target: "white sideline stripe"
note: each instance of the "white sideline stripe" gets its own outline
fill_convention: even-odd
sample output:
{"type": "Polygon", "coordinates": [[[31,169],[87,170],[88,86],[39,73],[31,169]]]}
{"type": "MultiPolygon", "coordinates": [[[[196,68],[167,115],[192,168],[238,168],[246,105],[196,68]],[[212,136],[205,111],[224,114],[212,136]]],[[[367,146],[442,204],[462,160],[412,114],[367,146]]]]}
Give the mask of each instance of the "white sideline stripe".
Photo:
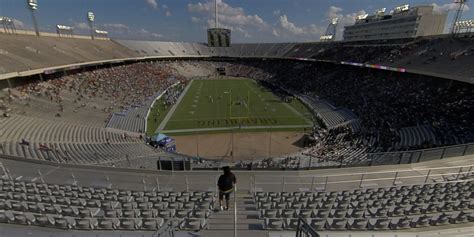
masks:
{"type": "Polygon", "coordinates": [[[238,126],[231,127],[211,128],[203,128],[189,129],[169,130],[161,131],[164,133],[177,133],[196,132],[207,131],[211,131],[240,130],[263,129],[268,129],[273,128],[271,129],[286,128],[305,128],[312,127],[312,125],[307,124],[309,125],[289,125],[269,126],[243,126],[239,128],[238,126]]]}
{"type": "Polygon", "coordinates": [[[191,86],[193,84],[194,80],[191,80],[191,81],[186,87],[179,97],[177,101],[168,112],[165,117],[162,121],[159,126],[155,131],[155,133],[157,133],[163,130],[174,113],[178,107],[184,97],[191,86]]]}
{"type": "Polygon", "coordinates": [[[163,95],[169,90],[180,84],[180,82],[177,82],[172,85],[164,90],[161,94],[156,97],[152,103],[148,108],[147,115],[146,113],[145,120],[145,133],[147,132],[148,126],[148,120],[151,110],[154,106],[157,101],[160,100],[163,95]]]}

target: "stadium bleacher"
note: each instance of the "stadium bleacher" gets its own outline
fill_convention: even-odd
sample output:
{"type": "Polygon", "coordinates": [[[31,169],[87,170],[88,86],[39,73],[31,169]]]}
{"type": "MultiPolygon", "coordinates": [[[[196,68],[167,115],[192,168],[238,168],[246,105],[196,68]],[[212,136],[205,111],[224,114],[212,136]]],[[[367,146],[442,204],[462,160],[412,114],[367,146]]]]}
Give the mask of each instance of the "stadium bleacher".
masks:
{"type": "Polygon", "coordinates": [[[22,35],[0,34],[2,57],[0,57],[0,74],[25,71],[36,69],[47,68],[71,64],[80,63],[135,57],[139,55],[128,49],[112,41],[106,40],[91,41],[91,40],[82,39],[47,37],[43,37],[39,38],[34,36],[26,35],[22,35]]]}
{"type": "Polygon", "coordinates": [[[156,230],[172,221],[177,228],[184,230],[199,230],[206,227],[206,219],[210,216],[215,200],[213,192],[158,192],[154,191],[142,192],[109,188],[84,187],[72,185],[52,185],[21,181],[14,181],[2,179],[0,183],[0,223],[6,223],[64,229],[87,230],[156,230]]]}
{"type": "MultiPolygon", "coordinates": [[[[250,186],[237,194],[239,217],[244,223],[238,225],[244,230],[275,231],[294,231],[301,216],[317,231],[424,231],[435,227],[452,228],[471,226],[474,221],[471,168],[465,159],[468,177],[460,177],[464,167],[449,180],[430,180],[430,170],[425,181],[414,184],[392,182],[390,186],[347,188],[342,181],[337,190],[273,191],[251,191],[253,175],[260,174],[258,169],[299,170],[304,177],[303,169],[329,167],[362,166],[371,171],[371,165],[413,163],[438,157],[465,156],[474,153],[474,110],[472,57],[474,50],[472,38],[425,38],[404,44],[366,45],[351,43],[268,43],[234,44],[229,48],[210,48],[202,43],[193,43],[117,40],[97,40],[0,34],[0,78],[4,78],[0,95],[0,172],[0,225],[34,226],[64,230],[123,231],[144,231],[149,234],[170,224],[178,231],[231,230],[230,214],[216,212],[216,194],[213,183],[217,173],[211,170],[224,164],[257,171],[240,172],[250,186]],[[229,76],[252,78],[284,90],[302,100],[321,121],[310,135],[316,141],[303,151],[281,157],[232,162],[208,161],[197,158],[192,161],[194,168],[206,167],[208,172],[194,180],[204,186],[188,191],[188,175],[157,171],[157,160],[167,156],[192,160],[183,155],[166,153],[147,145],[142,137],[146,131],[147,114],[154,101],[169,88],[194,77],[206,77],[215,73],[216,67],[225,67],[229,76]],[[79,185],[73,173],[83,172],[87,167],[105,169],[88,178],[106,179],[115,174],[124,179],[146,170],[141,181],[132,181],[129,188],[109,185],[97,185],[98,181],[79,185]],[[72,71],[45,72],[39,77],[18,76],[23,72],[73,64],[86,64],[104,60],[119,60],[118,64],[94,64],[91,68],[74,67],[72,71]],[[185,176],[185,190],[170,186],[166,192],[156,187],[148,188],[145,178],[154,178],[158,174],[168,176],[168,183],[185,176]],[[340,65],[341,61],[356,63],[377,64],[407,69],[410,74],[340,65]],[[8,163],[30,161],[40,168],[33,172],[21,169],[9,171],[8,163]],[[40,170],[47,166],[55,167],[45,174],[50,180],[45,182],[40,170]],[[70,173],[74,180],[54,178],[67,176],[60,172],[70,173]],[[203,177],[212,181],[201,182],[203,177]]],[[[179,91],[171,95],[170,104],[179,95],[179,91]]],[[[378,179],[389,180],[393,178],[386,175],[378,179]]],[[[285,177],[289,174],[281,171],[278,175],[285,177]]]]}
{"type": "Polygon", "coordinates": [[[312,227],[317,230],[354,230],[358,231],[365,230],[395,230],[444,225],[472,222],[474,218],[472,199],[472,182],[462,182],[391,187],[387,188],[356,190],[350,190],[335,192],[320,192],[316,193],[306,192],[258,192],[253,195],[261,218],[265,220],[265,229],[272,230],[295,230],[298,222],[298,217],[305,218],[312,227]]]}

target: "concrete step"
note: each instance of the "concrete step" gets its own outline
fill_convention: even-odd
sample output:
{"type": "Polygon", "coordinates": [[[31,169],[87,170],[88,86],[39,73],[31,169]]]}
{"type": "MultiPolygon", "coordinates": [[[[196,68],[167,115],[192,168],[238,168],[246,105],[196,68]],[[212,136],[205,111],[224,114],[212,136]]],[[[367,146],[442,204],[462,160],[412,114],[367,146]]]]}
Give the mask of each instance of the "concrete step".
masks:
{"type": "MultiPolygon", "coordinates": [[[[233,224],[234,222],[233,218],[216,218],[214,219],[208,219],[208,223],[211,224],[233,224]]],[[[238,217],[237,222],[239,224],[255,224],[253,223],[262,224],[263,222],[264,221],[257,219],[239,219],[238,217]]]]}
{"type": "MultiPolygon", "coordinates": [[[[238,192],[236,195],[237,215],[237,230],[261,230],[263,226],[263,221],[258,219],[258,212],[256,208],[255,204],[251,196],[246,192],[238,192]]],[[[229,210],[225,211],[218,211],[214,212],[208,220],[209,226],[209,230],[215,231],[216,230],[234,230],[234,200],[232,196],[229,205],[229,210]]]]}
{"type": "MultiPolygon", "coordinates": [[[[238,222],[237,226],[237,230],[262,230],[263,228],[262,224],[258,223],[244,224],[239,224],[238,222]]],[[[234,230],[234,224],[213,224],[209,223],[209,230],[234,230]]]]}
{"type": "MultiPolygon", "coordinates": [[[[229,236],[234,236],[234,234],[233,230],[207,230],[200,232],[201,236],[210,237],[219,237],[226,236],[231,237],[229,236]]],[[[258,230],[242,230],[237,232],[237,236],[242,236],[261,237],[268,237],[269,235],[268,231],[258,230]]]]}

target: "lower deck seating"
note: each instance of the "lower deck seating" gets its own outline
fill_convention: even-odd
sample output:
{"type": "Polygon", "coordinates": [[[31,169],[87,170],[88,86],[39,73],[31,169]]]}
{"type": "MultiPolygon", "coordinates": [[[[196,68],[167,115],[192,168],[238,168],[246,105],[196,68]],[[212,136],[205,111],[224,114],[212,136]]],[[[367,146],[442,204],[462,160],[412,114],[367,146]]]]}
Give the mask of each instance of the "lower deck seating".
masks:
{"type": "Polygon", "coordinates": [[[159,91],[149,98],[141,105],[131,106],[123,111],[121,112],[117,112],[113,113],[111,117],[106,126],[106,127],[137,133],[145,133],[146,125],[147,113],[152,104],[153,104],[154,100],[162,94],[162,91],[159,91]]]}
{"type": "Polygon", "coordinates": [[[21,145],[20,143],[12,141],[8,141],[6,142],[0,142],[0,154],[33,159],[43,160],[61,163],[67,163],[93,165],[114,165],[126,160],[144,157],[152,157],[159,156],[159,151],[143,143],[42,143],[30,142],[29,145],[21,145]]]}
{"type": "Polygon", "coordinates": [[[264,228],[268,230],[294,230],[297,226],[298,218],[304,218],[315,230],[394,230],[474,222],[474,198],[473,189],[474,183],[470,180],[461,182],[429,184],[372,189],[361,189],[349,191],[327,192],[258,192],[253,195],[260,214],[260,218],[264,220],[264,228]]]}
{"type": "Polygon", "coordinates": [[[142,192],[136,191],[105,188],[84,187],[72,185],[66,185],[48,184],[0,179],[0,223],[4,223],[65,229],[86,230],[146,230],[151,231],[156,230],[166,224],[171,224],[175,227],[182,230],[199,230],[207,227],[207,219],[210,215],[215,201],[215,194],[211,192],[169,192],[147,191],[142,192]]]}

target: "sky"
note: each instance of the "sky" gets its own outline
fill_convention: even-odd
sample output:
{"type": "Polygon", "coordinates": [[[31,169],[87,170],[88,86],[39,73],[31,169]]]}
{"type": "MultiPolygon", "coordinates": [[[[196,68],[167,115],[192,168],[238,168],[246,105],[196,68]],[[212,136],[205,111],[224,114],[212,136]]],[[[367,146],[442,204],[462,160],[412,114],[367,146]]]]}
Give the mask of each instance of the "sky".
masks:
{"type": "MultiPolygon", "coordinates": [[[[166,41],[206,42],[206,29],[214,24],[214,0],[38,0],[39,8],[35,13],[41,31],[55,32],[55,28],[57,24],[75,27],[75,34],[87,34],[89,30],[86,18],[87,11],[94,11],[96,18],[94,25],[97,29],[108,31],[111,38],[124,39],[166,41]]],[[[324,34],[331,18],[337,17],[341,20],[337,30],[339,40],[342,36],[343,27],[354,23],[356,16],[365,13],[371,14],[381,8],[387,8],[387,12],[397,6],[408,4],[412,6],[423,5],[434,5],[436,12],[449,12],[449,23],[455,12],[456,7],[452,0],[408,0],[404,1],[396,0],[218,0],[220,14],[219,19],[221,26],[232,29],[232,41],[240,43],[263,42],[299,42],[318,41],[320,36],[324,34]]],[[[7,16],[14,19],[16,27],[20,29],[32,29],[32,20],[31,13],[26,6],[26,0],[0,0],[0,16],[7,16]]],[[[468,4],[463,14],[463,19],[474,19],[474,13],[468,4]]],[[[449,31],[449,25],[447,25],[445,31],[449,31]]]]}

